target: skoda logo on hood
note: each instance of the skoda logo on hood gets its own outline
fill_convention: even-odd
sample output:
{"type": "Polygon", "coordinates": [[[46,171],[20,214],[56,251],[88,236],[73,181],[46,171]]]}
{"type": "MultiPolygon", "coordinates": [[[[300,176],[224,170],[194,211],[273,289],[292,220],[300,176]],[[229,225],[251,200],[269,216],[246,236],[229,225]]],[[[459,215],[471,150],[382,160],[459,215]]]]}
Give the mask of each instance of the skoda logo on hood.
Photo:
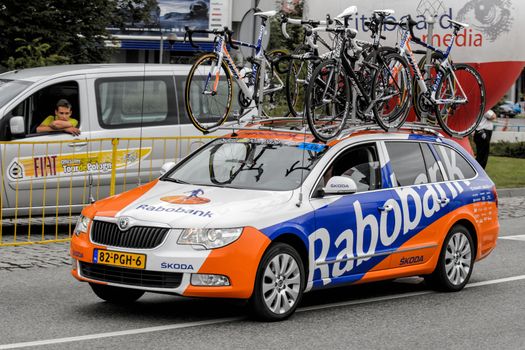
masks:
{"type": "Polygon", "coordinates": [[[127,230],[130,226],[130,219],[127,217],[120,217],[118,220],[117,225],[118,223],[118,228],[123,231],[127,230]]]}

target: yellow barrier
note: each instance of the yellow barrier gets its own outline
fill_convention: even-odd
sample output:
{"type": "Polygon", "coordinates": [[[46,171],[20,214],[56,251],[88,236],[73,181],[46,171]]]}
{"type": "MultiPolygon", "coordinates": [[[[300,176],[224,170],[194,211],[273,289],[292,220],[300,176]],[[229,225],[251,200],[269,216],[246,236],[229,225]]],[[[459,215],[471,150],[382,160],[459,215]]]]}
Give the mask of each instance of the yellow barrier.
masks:
{"type": "Polygon", "coordinates": [[[81,209],[92,201],[125,191],[131,187],[151,181],[159,176],[160,167],[165,163],[171,161],[176,162],[214,137],[210,136],[196,137],[120,138],[110,138],[86,140],[37,142],[25,141],[0,143],[2,150],[0,157],[0,247],[7,246],[57,242],[69,240],[81,209]]]}

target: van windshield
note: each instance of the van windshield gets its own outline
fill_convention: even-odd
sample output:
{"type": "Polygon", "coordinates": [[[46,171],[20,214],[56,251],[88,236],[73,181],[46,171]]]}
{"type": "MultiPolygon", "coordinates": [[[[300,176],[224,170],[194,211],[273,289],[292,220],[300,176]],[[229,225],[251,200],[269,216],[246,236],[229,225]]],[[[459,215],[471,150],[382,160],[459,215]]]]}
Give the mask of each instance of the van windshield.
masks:
{"type": "Polygon", "coordinates": [[[192,155],[161,180],[201,185],[260,190],[291,190],[299,187],[314,166],[325,153],[328,148],[326,145],[306,142],[291,142],[273,139],[250,139],[222,138],[214,141],[203,147],[199,152],[192,155]]]}
{"type": "Polygon", "coordinates": [[[29,86],[31,82],[19,80],[14,80],[0,79],[0,108],[13,99],[17,95],[29,86]]]}

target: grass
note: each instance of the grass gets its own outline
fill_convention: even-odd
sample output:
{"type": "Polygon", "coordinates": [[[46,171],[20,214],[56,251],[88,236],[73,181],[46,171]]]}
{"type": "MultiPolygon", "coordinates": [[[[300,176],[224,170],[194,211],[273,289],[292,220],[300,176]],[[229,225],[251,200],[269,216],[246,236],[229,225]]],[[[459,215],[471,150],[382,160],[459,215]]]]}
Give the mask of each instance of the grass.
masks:
{"type": "Polygon", "coordinates": [[[488,163],[485,170],[494,182],[497,188],[504,188],[525,187],[525,159],[494,156],[489,156],[488,163]]]}

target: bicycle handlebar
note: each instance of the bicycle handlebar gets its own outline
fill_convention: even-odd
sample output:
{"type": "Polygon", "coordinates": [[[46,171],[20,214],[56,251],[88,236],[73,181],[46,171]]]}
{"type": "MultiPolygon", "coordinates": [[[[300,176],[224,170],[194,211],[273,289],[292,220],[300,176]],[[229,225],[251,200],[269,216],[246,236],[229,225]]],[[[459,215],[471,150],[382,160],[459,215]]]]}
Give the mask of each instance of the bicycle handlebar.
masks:
{"type": "Polygon", "coordinates": [[[225,26],[223,30],[211,29],[213,30],[203,29],[191,29],[187,26],[185,26],[185,32],[184,41],[185,43],[187,38],[191,46],[195,48],[199,48],[200,46],[195,44],[192,39],[193,33],[204,34],[212,34],[216,36],[224,36],[226,40],[230,47],[234,49],[238,49],[238,46],[233,43],[232,37],[233,31],[229,30],[229,28],[225,26]]]}

